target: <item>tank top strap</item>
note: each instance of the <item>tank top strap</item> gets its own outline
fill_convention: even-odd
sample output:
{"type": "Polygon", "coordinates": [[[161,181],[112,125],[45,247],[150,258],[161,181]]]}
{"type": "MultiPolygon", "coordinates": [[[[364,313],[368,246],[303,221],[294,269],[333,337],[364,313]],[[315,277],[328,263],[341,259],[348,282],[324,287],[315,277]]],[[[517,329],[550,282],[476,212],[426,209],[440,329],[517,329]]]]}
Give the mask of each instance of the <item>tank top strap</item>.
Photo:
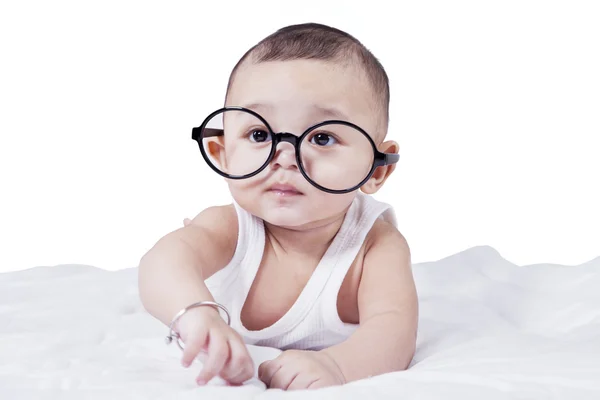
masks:
{"type": "Polygon", "coordinates": [[[234,201],[233,204],[237,214],[238,226],[237,242],[233,257],[227,265],[212,276],[204,281],[214,297],[218,297],[228,304],[231,312],[235,306],[236,298],[244,295],[244,299],[249,291],[260,264],[264,248],[264,227],[262,221],[245,210],[234,201]]]}
{"type": "Polygon", "coordinates": [[[239,249],[236,249],[236,253],[240,252],[240,258],[237,264],[238,273],[237,278],[238,279],[237,286],[233,294],[232,311],[236,324],[241,325],[241,311],[246,300],[259,268],[263,257],[265,242],[265,237],[264,224],[262,220],[244,209],[234,201],[238,217],[238,237],[239,249]]]}
{"type": "Polygon", "coordinates": [[[377,200],[370,196],[359,192],[353,207],[348,211],[347,222],[338,233],[346,239],[339,241],[339,248],[335,259],[329,260],[333,263],[331,275],[323,292],[321,301],[323,322],[329,329],[348,334],[356,328],[356,324],[345,324],[339,317],[337,306],[337,300],[340,288],[347,274],[373,225],[377,219],[381,218],[397,227],[397,219],[393,208],[388,204],[377,200]]]}

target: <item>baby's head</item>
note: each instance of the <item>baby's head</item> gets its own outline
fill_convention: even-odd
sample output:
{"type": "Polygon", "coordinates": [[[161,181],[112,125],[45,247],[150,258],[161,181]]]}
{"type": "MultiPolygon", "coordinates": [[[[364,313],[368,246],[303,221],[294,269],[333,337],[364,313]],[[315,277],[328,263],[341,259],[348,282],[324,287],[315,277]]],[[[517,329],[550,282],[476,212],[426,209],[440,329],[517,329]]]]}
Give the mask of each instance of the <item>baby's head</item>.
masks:
{"type": "Polygon", "coordinates": [[[242,57],[231,73],[224,106],[238,108],[218,113],[207,119],[198,132],[203,132],[201,147],[203,155],[216,171],[226,175],[233,198],[244,209],[271,224],[294,229],[304,229],[323,225],[343,215],[357,194],[357,189],[371,195],[380,188],[394,169],[398,148],[396,142],[386,141],[389,111],[389,87],[387,75],[378,60],[355,38],[339,30],[318,24],[303,24],[283,28],[259,42],[242,57]],[[338,121],[315,126],[323,121],[338,121]],[[300,152],[298,159],[294,143],[300,152]]]}

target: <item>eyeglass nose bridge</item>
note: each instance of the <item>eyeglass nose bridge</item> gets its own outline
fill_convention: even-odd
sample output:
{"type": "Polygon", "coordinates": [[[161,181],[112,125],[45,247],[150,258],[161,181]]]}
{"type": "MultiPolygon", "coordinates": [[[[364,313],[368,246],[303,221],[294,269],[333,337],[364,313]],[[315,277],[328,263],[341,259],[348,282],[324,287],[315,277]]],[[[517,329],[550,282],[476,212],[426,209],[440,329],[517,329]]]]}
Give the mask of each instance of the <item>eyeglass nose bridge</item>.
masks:
{"type": "Polygon", "coordinates": [[[291,133],[287,132],[281,132],[272,134],[272,140],[273,144],[271,152],[269,159],[269,164],[273,159],[277,152],[277,147],[280,143],[285,142],[289,143],[293,146],[293,150],[297,163],[299,163],[299,149],[300,137],[291,133]]]}
{"type": "Polygon", "coordinates": [[[299,141],[299,137],[291,133],[287,132],[282,132],[274,134],[274,147],[276,147],[279,143],[284,142],[290,143],[296,149],[298,146],[299,141]]]}

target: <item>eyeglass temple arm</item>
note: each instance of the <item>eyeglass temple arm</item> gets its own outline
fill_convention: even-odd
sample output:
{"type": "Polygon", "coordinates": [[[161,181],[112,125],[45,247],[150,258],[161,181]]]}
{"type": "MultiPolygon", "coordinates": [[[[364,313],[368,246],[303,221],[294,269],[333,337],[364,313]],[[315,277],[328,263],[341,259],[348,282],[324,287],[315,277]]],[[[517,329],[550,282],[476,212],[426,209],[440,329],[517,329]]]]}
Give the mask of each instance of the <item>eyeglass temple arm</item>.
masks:
{"type": "Polygon", "coordinates": [[[384,159],[385,165],[389,165],[394,164],[398,162],[400,157],[399,154],[391,153],[384,153],[384,159]]]}
{"type": "MultiPolygon", "coordinates": [[[[204,128],[203,132],[204,132],[203,136],[204,138],[209,137],[222,136],[224,135],[224,131],[223,129],[211,128],[204,128]]],[[[201,133],[202,133],[201,129],[198,127],[196,127],[192,129],[192,138],[196,140],[197,139],[199,138],[201,133]]]]}

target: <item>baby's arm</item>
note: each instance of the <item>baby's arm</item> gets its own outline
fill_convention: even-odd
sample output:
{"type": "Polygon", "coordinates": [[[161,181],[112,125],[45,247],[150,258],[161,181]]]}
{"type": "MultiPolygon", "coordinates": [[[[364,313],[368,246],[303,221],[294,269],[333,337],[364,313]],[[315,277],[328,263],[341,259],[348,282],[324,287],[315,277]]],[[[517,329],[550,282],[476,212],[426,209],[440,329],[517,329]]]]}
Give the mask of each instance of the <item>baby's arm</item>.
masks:
{"type": "MultiPolygon", "coordinates": [[[[168,326],[178,311],[191,304],[200,301],[215,301],[205,284],[204,280],[226,265],[233,255],[237,242],[237,216],[233,206],[208,208],[191,221],[186,219],[182,228],[168,234],[161,239],[143,256],[139,266],[139,289],[141,301],[148,312],[168,326]]],[[[179,319],[175,329],[180,335],[186,346],[182,356],[182,364],[187,368],[201,351],[206,351],[207,355],[197,379],[199,384],[204,384],[217,375],[232,383],[239,384],[252,377],[254,370],[252,360],[241,336],[227,325],[216,310],[211,307],[200,307],[188,311],[179,319]]]]}
{"type": "Polygon", "coordinates": [[[234,254],[237,238],[237,218],[234,210],[230,210],[226,207],[212,207],[203,211],[192,221],[187,221],[184,227],[167,234],[158,241],[142,258],[139,265],[138,277],[140,298],[146,310],[166,325],[170,324],[171,320],[178,311],[194,302],[206,300],[214,301],[212,296],[204,284],[204,280],[224,266],[234,254]]]}
{"type": "Polygon", "coordinates": [[[358,291],[358,303],[360,319],[360,327],[344,342],[321,351],[330,356],[337,364],[348,382],[384,373],[407,369],[415,353],[418,316],[418,300],[411,268],[410,251],[405,239],[394,227],[386,223],[381,223],[374,232],[372,244],[365,256],[361,280],[358,291]]]}

